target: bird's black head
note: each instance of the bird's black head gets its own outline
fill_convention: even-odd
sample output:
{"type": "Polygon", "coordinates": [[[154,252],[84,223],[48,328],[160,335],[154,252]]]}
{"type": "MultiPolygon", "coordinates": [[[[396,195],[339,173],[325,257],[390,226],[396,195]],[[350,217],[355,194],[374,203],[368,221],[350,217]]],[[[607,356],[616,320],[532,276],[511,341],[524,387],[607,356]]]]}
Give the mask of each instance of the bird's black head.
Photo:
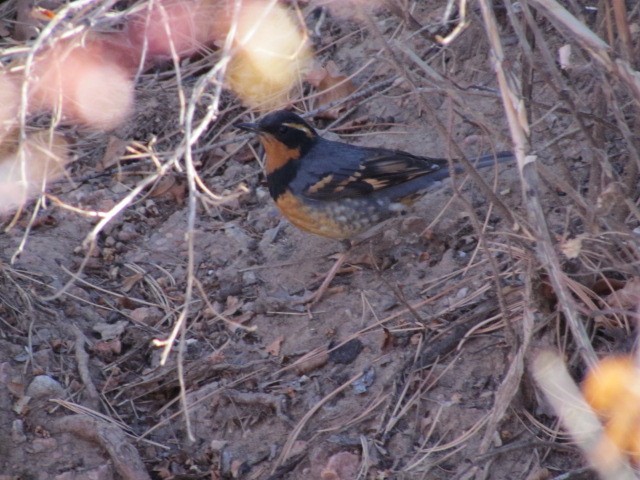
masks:
{"type": "Polygon", "coordinates": [[[298,149],[304,152],[314,143],[318,136],[315,130],[307,122],[297,115],[291,112],[284,110],[279,110],[269,114],[256,123],[242,123],[234,125],[240,129],[254,132],[260,135],[267,135],[272,137],[290,149],[298,149]]]}

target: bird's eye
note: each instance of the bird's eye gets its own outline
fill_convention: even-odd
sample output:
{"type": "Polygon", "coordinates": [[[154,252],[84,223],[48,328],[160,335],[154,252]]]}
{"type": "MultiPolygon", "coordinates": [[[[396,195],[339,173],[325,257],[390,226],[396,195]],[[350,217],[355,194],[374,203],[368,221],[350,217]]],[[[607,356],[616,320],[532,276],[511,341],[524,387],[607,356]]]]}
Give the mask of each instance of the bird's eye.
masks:
{"type": "Polygon", "coordinates": [[[288,132],[289,128],[288,127],[284,125],[280,125],[278,128],[278,134],[283,135],[284,135],[288,132]]]}

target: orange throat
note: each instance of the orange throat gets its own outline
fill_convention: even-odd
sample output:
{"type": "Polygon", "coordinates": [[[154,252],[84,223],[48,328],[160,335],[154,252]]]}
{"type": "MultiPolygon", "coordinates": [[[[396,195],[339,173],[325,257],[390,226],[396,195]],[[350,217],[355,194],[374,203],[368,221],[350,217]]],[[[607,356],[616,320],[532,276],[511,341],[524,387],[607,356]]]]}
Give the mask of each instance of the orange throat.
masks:
{"type": "Polygon", "coordinates": [[[289,162],[298,159],[300,156],[300,149],[290,148],[278,141],[273,137],[267,134],[264,134],[259,137],[265,151],[265,168],[267,175],[284,166],[289,162]]]}

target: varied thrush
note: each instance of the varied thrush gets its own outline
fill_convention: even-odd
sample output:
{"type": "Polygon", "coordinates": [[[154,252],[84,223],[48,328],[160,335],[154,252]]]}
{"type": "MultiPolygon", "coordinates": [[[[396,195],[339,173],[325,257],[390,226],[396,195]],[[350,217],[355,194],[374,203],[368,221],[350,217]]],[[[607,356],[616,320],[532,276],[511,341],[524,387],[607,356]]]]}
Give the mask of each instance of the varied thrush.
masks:
{"type": "MultiPolygon", "coordinates": [[[[265,151],[265,167],[270,194],[285,217],[299,228],[315,234],[336,239],[350,240],[405,209],[406,204],[450,175],[447,159],[423,157],[401,151],[357,146],[322,138],[307,122],[292,112],[281,110],[270,113],[256,123],[241,123],[234,125],[240,129],[257,133],[265,151]]],[[[514,155],[508,151],[493,155],[480,156],[474,164],[477,169],[512,160],[514,155]]],[[[456,172],[462,173],[462,167],[456,166],[456,172]]]]}

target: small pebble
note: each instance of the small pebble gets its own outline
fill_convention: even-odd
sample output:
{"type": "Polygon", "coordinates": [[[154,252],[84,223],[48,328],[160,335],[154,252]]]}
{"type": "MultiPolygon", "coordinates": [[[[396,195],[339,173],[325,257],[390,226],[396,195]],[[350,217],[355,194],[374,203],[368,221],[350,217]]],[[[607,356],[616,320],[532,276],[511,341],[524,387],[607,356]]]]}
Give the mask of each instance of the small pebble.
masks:
{"type": "Polygon", "coordinates": [[[50,398],[64,398],[65,394],[65,390],[59,382],[47,375],[40,375],[35,377],[27,388],[26,395],[34,399],[45,397],[50,398]]]}
{"type": "Polygon", "coordinates": [[[27,438],[24,432],[24,425],[23,420],[17,419],[12,422],[11,438],[14,443],[19,444],[25,442],[27,438]]]}
{"type": "Polygon", "coordinates": [[[468,287],[463,287],[465,288],[461,288],[455,295],[457,299],[462,299],[466,297],[468,295],[469,289],[468,287]]]}
{"type": "Polygon", "coordinates": [[[255,285],[258,281],[256,274],[252,271],[247,271],[242,273],[242,281],[245,286],[248,286],[255,285]]]}

